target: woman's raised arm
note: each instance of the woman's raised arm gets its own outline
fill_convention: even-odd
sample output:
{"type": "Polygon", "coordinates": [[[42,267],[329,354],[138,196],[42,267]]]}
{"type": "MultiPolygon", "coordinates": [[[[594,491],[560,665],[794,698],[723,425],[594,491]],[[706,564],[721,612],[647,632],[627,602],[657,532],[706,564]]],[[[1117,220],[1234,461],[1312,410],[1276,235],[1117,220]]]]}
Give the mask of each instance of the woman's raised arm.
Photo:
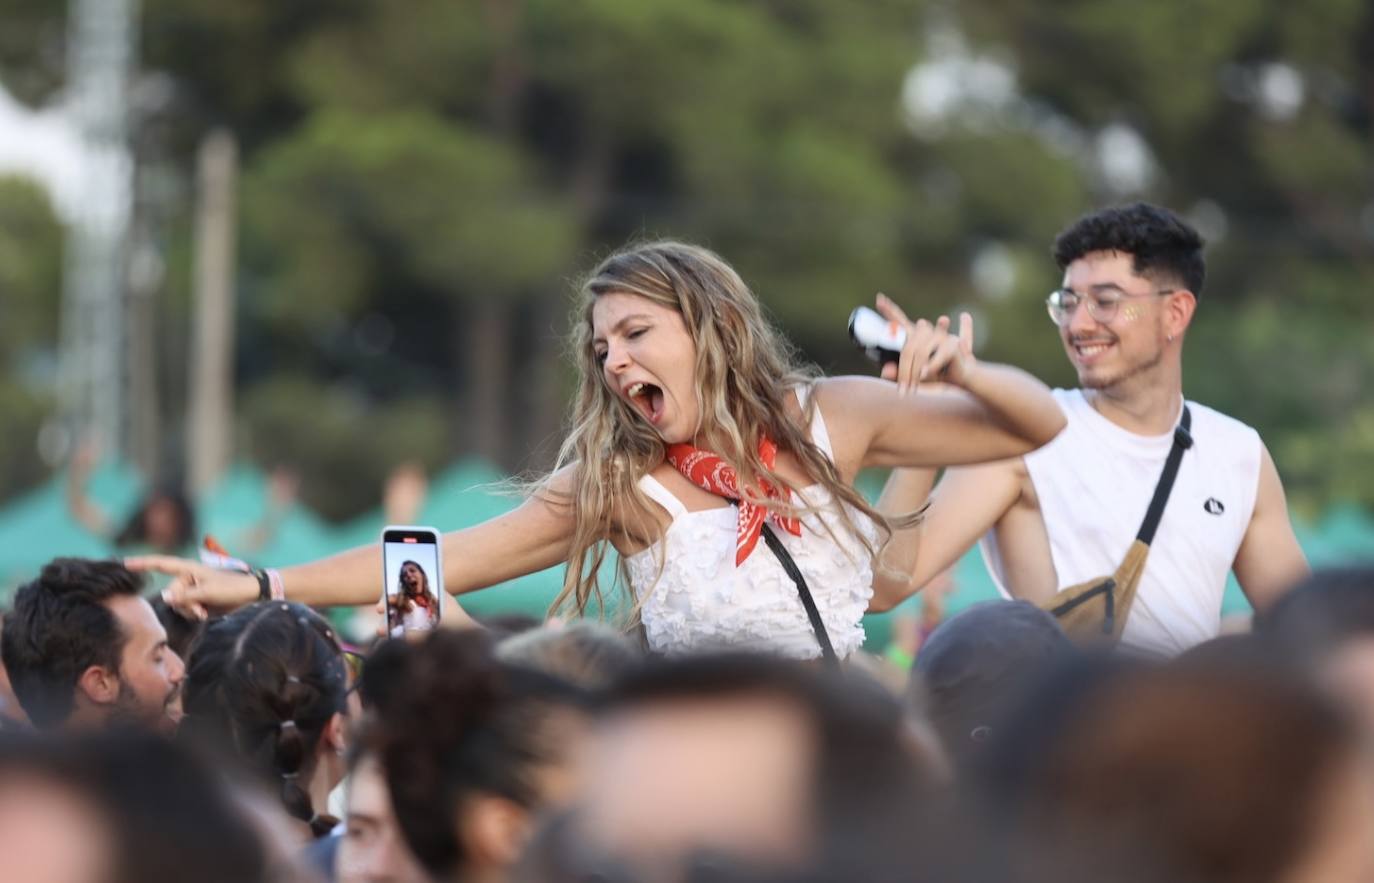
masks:
{"type": "Polygon", "coordinates": [[[837,457],[848,458],[851,470],[873,466],[937,467],[978,463],[1020,456],[1052,440],[1065,425],[1065,417],[1046,385],[1027,373],[1009,366],[977,362],[972,353],[972,319],[965,313],[961,318],[959,336],[948,333],[948,321],[910,323],[889,300],[878,303],[888,317],[907,324],[907,339],[899,364],[886,368],[883,376],[897,383],[862,377],[835,378],[823,382],[819,399],[836,442],[837,457]],[[919,386],[930,380],[942,385],[940,393],[930,394],[919,386]]]}

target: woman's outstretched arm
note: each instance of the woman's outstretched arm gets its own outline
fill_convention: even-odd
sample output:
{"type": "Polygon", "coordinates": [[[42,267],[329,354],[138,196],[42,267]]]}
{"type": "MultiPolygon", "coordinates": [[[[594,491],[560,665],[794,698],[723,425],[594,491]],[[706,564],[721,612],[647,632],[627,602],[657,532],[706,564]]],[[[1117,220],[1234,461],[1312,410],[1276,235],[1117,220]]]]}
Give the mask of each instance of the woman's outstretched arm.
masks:
{"type": "MultiPolygon", "coordinates": [[[[554,477],[547,492],[533,495],[513,511],[471,527],[443,535],[445,589],[454,595],[493,585],[552,566],[566,559],[574,527],[571,509],[556,496],[570,487],[570,467],[554,477]]],[[[374,544],[280,571],[286,598],[314,606],[356,605],[374,602],[382,595],[382,555],[380,545],[374,544]]],[[[252,575],[214,569],[198,562],[164,556],[143,556],[127,559],[126,564],[133,570],[161,572],[175,577],[163,592],[169,603],[182,612],[203,618],[211,611],[230,609],[258,600],[260,587],[252,575]]]]}

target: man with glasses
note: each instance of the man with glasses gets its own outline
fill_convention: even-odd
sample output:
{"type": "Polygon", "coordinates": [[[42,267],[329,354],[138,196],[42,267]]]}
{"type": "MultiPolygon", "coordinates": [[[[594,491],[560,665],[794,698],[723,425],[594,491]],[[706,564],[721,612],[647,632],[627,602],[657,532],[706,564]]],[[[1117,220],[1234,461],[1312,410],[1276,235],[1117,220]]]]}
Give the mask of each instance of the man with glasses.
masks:
{"type": "MultiPolygon", "coordinates": [[[[1058,236],[1052,250],[1063,275],[1061,286],[1048,297],[1047,308],[1079,380],[1079,389],[1053,391],[1069,422],[1055,441],[1019,459],[949,470],[935,493],[922,528],[892,544],[885,561],[913,577],[909,582],[881,577],[870,610],[890,609],[981,541],[988,568],[1005,594],[1043,604],[1059,589],[1113,573],[1131,544],[1159,479],[1183,410],[1182,346],[1205,280],[1202,237],[1167,209],[1139,203],[1085,215],[1058,236]]],[[[1264,609],[1309,570],[1293,532],[1279,475],[1258,434],[1245,424],[1198,403],[1188,401],[1194,445],[1185,452],[1122,636],[1124,645],[1153,653],[1174,654],[1217,635],[1227,574],[1232,570],[1253,607],[1264,609]]],[[[927,496],[935,477],[930,470],[898,470],[890,480],[879,507],[890,513],[913,510],[927,496]]]]}

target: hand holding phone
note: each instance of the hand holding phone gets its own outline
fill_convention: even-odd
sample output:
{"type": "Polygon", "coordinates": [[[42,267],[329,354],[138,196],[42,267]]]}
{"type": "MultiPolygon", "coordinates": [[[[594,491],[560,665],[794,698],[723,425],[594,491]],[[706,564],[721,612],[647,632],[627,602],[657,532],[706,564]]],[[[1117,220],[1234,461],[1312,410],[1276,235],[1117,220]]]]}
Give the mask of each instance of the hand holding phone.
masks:
{"type": "Polygon", "coordinates": [[[960,313],[957,334],[951,333],[949,316],[941,316],[933,323],[923,320],[913,323],[896,303],[880,293],[877,297],[877,311],[861,306],[851,314],[849,329],[852,339],[871,358],[881,364],[880,374],[883,378],[896,381],[900,394],[913,393],[919,384],[937,382],[964,387],[977,365],[973,353],[973,326],[971,313],[960,313]]]}
{"type": "Polygon", "coordinates": [[[865,306],[860,306],[851,313],[848,326],[850,336],[854,343],[872,360],[882,365],[898,362],[906,339],[906,329],[902,324],[884,319],[877,311],[865,306]]]}
{"type": "Polygon", "coordinates": [[[383,597],[386,613],[387,635],[400,638],[409,632],[436,629],[441,619],[444,593],[439,531],[430,527],[391,525],[384,528],[382,534],[383,556],[383,597]]]}

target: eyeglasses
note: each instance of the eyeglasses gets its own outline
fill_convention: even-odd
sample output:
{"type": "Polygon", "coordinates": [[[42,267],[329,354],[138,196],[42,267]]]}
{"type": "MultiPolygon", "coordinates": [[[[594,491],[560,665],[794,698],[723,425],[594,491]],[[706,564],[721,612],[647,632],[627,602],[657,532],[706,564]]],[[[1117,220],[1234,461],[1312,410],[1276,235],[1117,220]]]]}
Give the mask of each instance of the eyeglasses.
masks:
{"type": "Polygon", "coordinates": [[[1102,324],[1110,323],[1118,313],[1121,301],[1128,298],[1159,296],[1175,293],[1178,289],[1163,289],[1152,292],[1137,294],[1128,293],[1116,288],[1105,288],[1097,289],[1087,296],[1081,295],[1068,288],[1054,290],[1046,300],[1046,306],[1051,319],[1057,325],[1061,327],[1069,323],[1080,303],[1084,304],[1089,316],[1094,320],[1102,324]]]}

